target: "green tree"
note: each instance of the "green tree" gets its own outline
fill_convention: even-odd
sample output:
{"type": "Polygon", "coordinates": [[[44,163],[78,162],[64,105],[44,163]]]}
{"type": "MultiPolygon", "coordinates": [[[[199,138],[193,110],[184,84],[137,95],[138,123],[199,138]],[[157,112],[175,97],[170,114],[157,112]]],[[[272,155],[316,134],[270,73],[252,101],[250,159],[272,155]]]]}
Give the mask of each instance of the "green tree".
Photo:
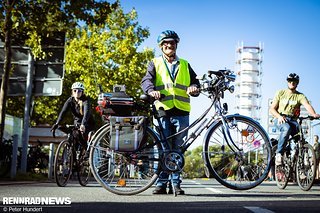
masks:
{"type": "Polygon", "coordinates": [[[205,175],[204,165],[204,161],[202,158],[202,150],[203,150],[202,146],[199,146],[191,150],[188,150],[185,154],[185,165],[183,171],[184,171],[183,176],[187,178],[195,178],[204,177],[205,175]]]}
{"type": "MultiPolygon", "coordinates": [[[[42,50],[42,46],[47,39],[53,36],[55,32],[60,31],[72,33],[72,31],[79,21],[82,21],[86,24],[100,24],[104,22],[111,10],[115,9],[118,5],[119,1],[115,1],[112,5],[105,0],[84,0],[80,1],[76,0],[57,0],[53,1],[35,0],[1,0],[0,9],[0,38],[5,44],[5,60],[6,62],[3,71],[3,79],[1,84],[0,105],[0,120],[1,124],[0,133],[0,138],[3,135],[4,117],[7,111],[7,103],[11,100],[7,101],[7,88],[11,67],[10,68],[11,60],[11,44],[31,47],[33,56],[36,58],[45,58],[46,56],[42,50]]],[[[11,101],[14,104],[21,105],[21,102],[11,101]]],[[[15,111],[11,112],[8,109],[8,113],[15,115],[15,111]]],[[[14,107],[10,105],[10,109],[19,107],[14,107]]]]}
{"type": "Polygon", "coordinates": [[[79,27],[76,29],[74,38],[69,40],[66,51],[66,73],[64,81],[63,97],[37,97],[33,118],[39,118],[36,123],[53,123],[55,120],[63,102],[70,94],[69,89],[74,81],[83,81],[86,87],[86,93],[92,100],[94,106],[96,102],[98,94],[98,85],[101,84],[105,91],[111,91],[114,84],[122,84],[127,85],[127,93],[133,96],[141,95],[140,86],[140,82],[146,71],[147,62],[155,55],[151,49],[146,49],[142,52],[138,52],[138,48],[143,41],[149,34],[148,30],[139,26],[137,20],[137,14],[134,9],[126,15],[120,7],[112,11],[110,15],[104,24],[79,27]]]}
{"type": "MultiPolygon", "coordinates": [[[[92,100],[93,106],[97,100],[98,90],[97,85],[101,84],[106,91],[111,91],[113,84],[123,84],[127,85],[127,92],[131,95],[136,96],[140,94],[140,82],[146,70],[147,63],[154,55],[153,49],[145,49],[139,53],[138,48],[149,35],[148,28],[144,28],[139,25],[137,21],[137,13],[134,9],[128,13],[124,13],[119,1],[116,2],[117,7],[112,7],[107,16],[100,15],[100,21],[95,21],[89,18],[80,26],[68,30],[67,39],[65,65],[66,72],[63,84],[63,94],[59,97],[34,97],[34,108],[32,118],[33,125],[41,123],[53,123],[56,119],[57,115],[61,108],[63,103],[70,94],[70,88],[72,83],[76,81],[83,81],[86,87],[86,93],[92,100]]],[[[23,112],[23,106],[12,106],[8,113],[15,115],[19,113],[23,112]]],[[[20,97],[15,97],[8,101],[14,105],[20,97]]],[[[37,54],[42,58],[43,54],[37,54]]],[[[101,12],[98,14],[105,14],[101,12]]]]}

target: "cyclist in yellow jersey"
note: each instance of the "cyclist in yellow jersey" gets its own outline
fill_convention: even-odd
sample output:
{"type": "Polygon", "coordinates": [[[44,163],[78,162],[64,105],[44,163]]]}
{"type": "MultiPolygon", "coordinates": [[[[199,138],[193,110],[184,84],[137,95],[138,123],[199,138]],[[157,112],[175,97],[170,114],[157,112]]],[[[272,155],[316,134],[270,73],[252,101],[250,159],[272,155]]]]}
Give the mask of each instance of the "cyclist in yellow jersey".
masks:
{"type": "Polygon", "coordinates": [[[290,73],[287,78],[288,89],[279,90],[276,94],[270,107],[269,111],[275,118],[275,123],[278,127],[280,132],[277,150],[276,149],[275,165],[282,165],[282,156],[285,151],[287,145],[287,141],[290,135],[295,135],[298,131],[298,124],[297,119],[300,114],[300,106],[303,105],[311,116],[319,119],[320,115],[316,113],[313,107],[312,107],[304,94],[297,91],[297,87],[299,83],[299,76],[294,73],[290,73]]]}
{"type": "MultiPolygon", "coordinates": [[[[164,136],[167,137],[189,126],[190,100],[190,95],[195,96],[199,95],[198,87],[200,87],[199,80],[196,79],[196,75],[190,65],[186,60],[179,58],[176,54],[177,45],[180,40],[179,36],[172,30],[166,30],[159,35],[157,42],[162,51],[162,55],[153,59],[148,66],[146,74],[142,80],[141,84],[143,91],[156,99],[159,99],[158,103],[156,105],[157,109],[162,109],[165,113],[167,115],[161,118],[161,124],[164,130],[164,136]],[[165,96],[160,100],[161,95],[165,96]]],[[[167,186],[169,176],[166,172],[162,172],[159,176],[159,178],[156,183],[156,188],[153,192],[153,194],[167,194],[166,188],[167,186]]],[[[184,194],[184,190],[181,189],[180,184],[180,172],[175,172],[172,176],[172,182],[178,195],[184,194]]],[[[175,137],[174,140],[170,141],[173,150],[178,150],[178,145],[182,144],[183,140],[187,135],[187,131],[183,134],[180,134],[175,137]]],[[[168,194],[172,194],[173,190],[169,187],[168,194]]]]}

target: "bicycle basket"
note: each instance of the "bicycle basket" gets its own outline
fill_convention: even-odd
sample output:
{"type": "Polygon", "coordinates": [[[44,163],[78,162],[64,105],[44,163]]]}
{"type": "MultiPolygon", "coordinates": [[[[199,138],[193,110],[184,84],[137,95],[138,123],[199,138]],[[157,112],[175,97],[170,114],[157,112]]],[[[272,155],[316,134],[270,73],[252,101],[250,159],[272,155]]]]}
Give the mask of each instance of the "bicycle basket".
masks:
{"type": "Polygon", "coordinates": [[[141,142],[145,133],[146,127],[146,122],[144,117],[142,116],[132,116],[124,117],[114,116],[110,116],[110,133],[111,137],[110,144],[110,148],[117,151],[121,151],[130,152],[138,149],[141,142]]]}
{"type": "Polygon", "coordinates": [[[112,93],[101,93],[98,98],[98,111],[99,111],[101,115],[111,115],[124,116],[128,116],[132,115],[133,108],[134,104],[134,101],[132,97],[128,95],[124,92],[116,92],[112,93]]]}

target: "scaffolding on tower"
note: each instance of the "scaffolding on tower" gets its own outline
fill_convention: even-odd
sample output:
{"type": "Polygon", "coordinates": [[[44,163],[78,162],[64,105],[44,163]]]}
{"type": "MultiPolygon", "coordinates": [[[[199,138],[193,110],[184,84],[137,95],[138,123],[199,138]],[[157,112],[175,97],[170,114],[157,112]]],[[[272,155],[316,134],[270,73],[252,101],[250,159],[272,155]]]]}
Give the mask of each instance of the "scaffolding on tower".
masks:
{"type": "Polygon", "coordinates": [[[259,122],[261,121],[261,103],[262,95],[261,97],[262,75],[262,61],[263,45],[260,41],[258,46],[245,46],[243,42],[240,42],[236,50],[237,55],[236,60],[237,81],[236,82],[236,111],[240,114],[251,117],[259,122]]]}

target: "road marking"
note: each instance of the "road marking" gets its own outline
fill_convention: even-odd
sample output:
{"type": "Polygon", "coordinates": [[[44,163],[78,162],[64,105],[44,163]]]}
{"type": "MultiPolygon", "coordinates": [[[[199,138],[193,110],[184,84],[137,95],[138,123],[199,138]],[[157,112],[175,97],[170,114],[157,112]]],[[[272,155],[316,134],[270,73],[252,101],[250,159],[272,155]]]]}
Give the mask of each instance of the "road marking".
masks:
{"type": "Polygon", "coordinates": [[[266,209],[258,207],[252,206],[245,206],[243,207],[255,213],[274,213],[273,211],[266,209]]]}
{"type": "Polygon", "coordinates": [[[212,188],[206,187],[200,183],[193,180],[190,181],[197,185],[199,185],[208,190],[217,194],[223,194],[223,192],[219,190],[212,188]]]}

